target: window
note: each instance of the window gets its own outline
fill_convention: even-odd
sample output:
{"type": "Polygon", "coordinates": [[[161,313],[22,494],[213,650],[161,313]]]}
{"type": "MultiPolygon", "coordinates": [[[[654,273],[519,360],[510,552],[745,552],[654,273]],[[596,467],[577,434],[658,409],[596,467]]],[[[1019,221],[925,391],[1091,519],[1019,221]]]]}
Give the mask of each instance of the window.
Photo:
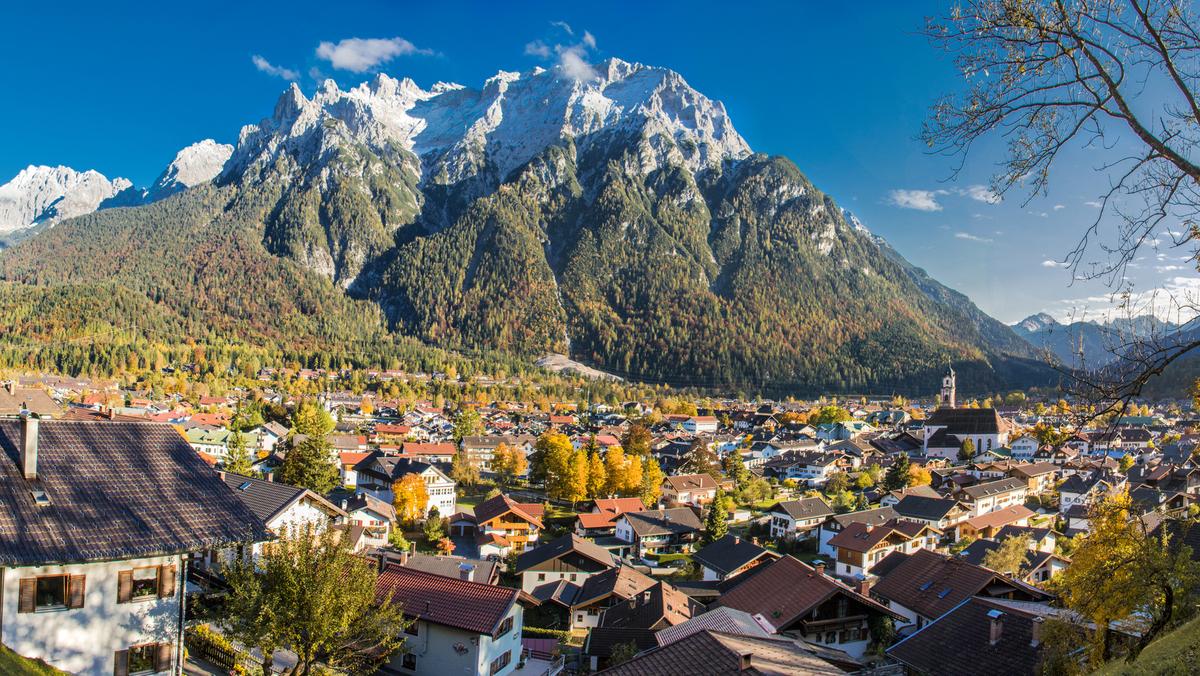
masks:
{"type": "Polygon", "coordinates": [[[154,644],[143,645],[131,647],[128,652],[128,672],[131,676],[135,674],[149,674],[157,671],[156,659],[157,659],[158,646],[154,644]]]}
{"type": "Polygon", "coordinates": [[[577,580],[577,574],[573,573],[571,573],[569,577],[570,581],[574,582],[575,581],[577,580]]]}
{"type": "Polygon", "coordinates": [[[537,576],[537,580],[539,581],[543,581],[547,578],[546,577],[545,573],[538,573],[537,576]]]}
{"type": "Polygon", "coordinates": [[[132,599],[137,600],[158,597],[158,589],[159,567],[145,567],[143,568],[137,568],[132,571],[132,578],[131,595],[132,599]]]}
{"type": "Polygon", "coordinates": [[[419,619],[413,618],[410,624],[407,625],[404,630],[407,635],[415,636],[419,636],[419,619]]]}
{"type": "Polygon", "coordinates": [[[402,668],[409,670],[417,670],[417,659],[415,655],[411,653],[407,653],[403,655],[402,664],[402,668]]]}
{"type": "Polygon", "coordinates": [[[68,575],[58,575],[56,576],[38,577],[36,581],[35,604],[36,610],[49,610],[67,608],[67,591],[68,575]]]}
{"type": "Polygon", "coordinates": [[[511,651],[508,651],[503,654],[491,662],[490,671],[492,675],[496,674],[505,668],[511,662],[511,651]]]}
{"type": "Polygon", "coordinates": [[[505,617],[493,638],[499,638],[507,634],[512,630],[514,622],[512,617],[505,617]]]}

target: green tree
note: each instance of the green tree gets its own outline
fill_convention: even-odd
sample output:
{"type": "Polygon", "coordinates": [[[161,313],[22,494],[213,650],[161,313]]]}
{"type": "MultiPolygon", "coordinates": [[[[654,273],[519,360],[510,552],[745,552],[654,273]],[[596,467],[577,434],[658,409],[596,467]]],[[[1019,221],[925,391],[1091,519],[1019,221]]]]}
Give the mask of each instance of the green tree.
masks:
{"type": "MultiPolygon", "coordinates": [[[[406,622],[401,608],[387,596],[377,598],[375,565],[350,551],[349,540],[330,527],[318,531],[310,527],[288,529],[265,549],[256,565],[249,557],[225,568],[224,572],[230,591],[218,622],[227,635],[245,645],[258,647],[268,657],[281,647],[292,650],[299,658],[297,673],[308,674],[319,663],[347,673],[370,673],[403,645],[406,622]]],[[[268,672],[269,658],[264,658],[264,674],[268,672]]]]}
{"type": "Polygon", "coordinates": [[[957,455],[959,462],[970,462],[975,455],[976,450],[974,442],[969,438],[962,441],[957,455]]]}
{"type": "Polygon", "coordinates": [[[1124,454],[1119,461],[1119,471],[1124,474],[1128,472],[1135,464],[1135,460],[1131,454],[1124,454]]]}
{"type": "MultiPolygon", "coordinates": [[[[640,487],[639,496],[646,507],[651,507],[658,503],[661,493],[661,486],[664,476],[657,460],[651,456],[646,456],[643,461],[642,477],[640,487]]],[[[636,458],[631,458],[629,462],[635,462],[636,458]]]]}
{"type": "Polygon", "coordinates": [[[998,572],[1011,575],[1015,577],[1019,577],[1029,551],[1029,538],[1025,536],[1018,536],[1014,535],[1001,540],[1000,546],[986,553],[982,562],[984,566],[998,572]]]}
{"type": "Polygon", "coordinates": [[[745,465],[740,453],[735,450],[726,453],[722,460],[722,465],[726,476],[734,480],[736,486],[739,490],[745,487],[751,476],[745,465]]]}
{"type": "Polygon", "coordinates": [[[610,667],[619,665],[628,662],[639,653],[636,641],[631,641],[615,644],[612,648],[608,663],[610,667]]]}
{"type": "Polygon", "coordinates": [[[454,424],[453,431],[453,437],[456,444],[461,444],[463,439],[468,436],[475,436],[481,433],[482,427],[481,417],[476,409],[472,408],[465,408],[457,414],[454,424]]]}
{"type": "Polygon", "coordinates": [[[721,475],[720,468],[716,454],[713,450],[709,441],[703,438],[697,438],[685,455],[680,468],[680,474],[708,474],[715,479],[719,479],[721,475]]]}
{"type": "Polygon", "coordinates": [[[285,483],[309,489],[318,494],[323,495],[330,492],[340,484],[340,472],[332,457],[333,453],[332,445],[324,434],[291,438],[282,464],[279,469],[280,480],[285,483]]]}
{"type": "Polygon", "coordinates": [[[728,531],[728,513],[726,507],[725,493],[718,489],[713,500],[709,506],[701,541],[705,545],[710,544],[724,537],[728,531]]]}
{"type": "Polygon", "coordinates": [[[442,518],[431,513],[422,526],[422,531],[428,544],[436,544],[444,537],[446,532],[445,523],[442,518]]]}
{"type": "Polygon", "coordinates": [[[832,496],[848,491],[850,484],[848,476],[845,472],[838,471],[830,474],[826,481],[823,492],[827,495],[832,496]]]}
{"type": "Polygon", "coordinates": [[[888,468],[883,482],[885,489],[889,491],[900,490],[908,486],[910,478],[910,467],[911,465],[907,453],[901,452],[894,460],[892,465],[888,468]]]}
{"type": "Polygon", "coordinates": [[[235,430],[230,434],[227,444],[227,455],[224,464],[225,471],[245,476],[251,476],[254,472],[252,459],[246,443],[246,438],[243,432],[235,430]]]}

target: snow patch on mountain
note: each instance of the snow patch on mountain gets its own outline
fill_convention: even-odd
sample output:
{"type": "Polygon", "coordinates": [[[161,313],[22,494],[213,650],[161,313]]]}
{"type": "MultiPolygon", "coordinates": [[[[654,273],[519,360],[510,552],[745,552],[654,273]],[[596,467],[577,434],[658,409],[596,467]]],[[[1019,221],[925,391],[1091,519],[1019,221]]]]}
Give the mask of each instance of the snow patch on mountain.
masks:
{"type": "Polygon", "coordinates": [[[549,146],[572,138],[581,152],[609,131],[640,134],[638,169],[647,172],[676,161],[694,171],[748,156],[752,150],[732,125],[723,105],[700,94],[671,70],[612,59],[598,66],[599,77],[585,82],[569,76],[558,67],[521,73],[500,71],[477,89],[442,82],[425,91],[409,78],[397,80],[383,74],[345,92],[329,79],[308,99],[294,83],[279,100],[271,117],[242,129],[237,147],[223,174],[234,178],[253,165],[268,166],[285,152],[304,166],[316,161],[328,148],[322,132],[329,126],[343,126],[353,140],[381,151],[394,144],[421,157],[421,181],[451,184],[487,172],[500,181],[549,146]]]}
{"type": "Polygon", "coordinates": [[[1049,328],[1053,328],[1059,326],[1059,322],[1053,317],[1046,313],[1038,313],[1028,317],[1013,325],[1019,327],[1029,333],[1035,333],[1049,328]]]}
{"type": "Polygon", "coordinates": [[[131,187],[133,183],[123,178],[109,179],[95,170],[80,172],[65,166],[52,167],[31,165],[0,187],[0,233],[10,233],[59,220],[89,213],[96,210],[102,202],[131,187]]]}

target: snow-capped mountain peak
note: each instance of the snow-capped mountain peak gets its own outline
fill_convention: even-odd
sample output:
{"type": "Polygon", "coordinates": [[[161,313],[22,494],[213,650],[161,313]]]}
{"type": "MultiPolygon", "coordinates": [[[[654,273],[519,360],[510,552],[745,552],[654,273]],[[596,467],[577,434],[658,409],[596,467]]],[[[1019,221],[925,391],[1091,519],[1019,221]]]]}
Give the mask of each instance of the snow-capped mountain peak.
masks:
{"type": "Polygon", "coordinates": [[[145,201],[155,201],[170,195],[210,181],[218,175],[232,154],[234,149],[232,145],[218,143],[211,139],[206,139],[186,147],[179,151],[148,192],[145,201]]]}
{"type": "Polygon", "coordinates": [[[1038,313],[1028,317],[1017,323],[1017,326],[1029,333],[1033,333],[1057,326],[1059,323],[1055,318],[1046,313],[1038,313]]]}
{"type": "Polygon", "coordinates": [[[109,179],[95,170],[79,171],[63,166],[54,167],[31,165],[0,187],[0,233],[9,233],[92,212],[104,201],[131,187],[133,183],[123,178],[109,179]]]}
{"type": "Polygon", "coordinates": [[[677,72],[613,59],[596,66],[597,78],[581,81],[558,67],[521,72],[501,71],[486,80],[479,90],[441,82],[425,91],[409,78],[398,80],[383,74],[345,91],[330,79],[308,99],[294,83],[281,97],[271,118],[244,128],[225,174],[234,176],[254,164],[268,165],[283,152],[306,164],[320,159],[311,153],[329,150],[326,143],[317,139],[329,125],[347,131],[355,142],[379,149],[393,143],[421,157],[421,180],[454,183],[487,171],[498,181],[551,145],[570,137],[581,150],[610,131],[641,134],[640,169],[647,172],[666,163],[679,163],[694,171],[750,155],[751,149],[733,127],[723,105],[695,91],[677,72]],[[665,137],[674,143],[650,142],[651,137],[665,137]]]}

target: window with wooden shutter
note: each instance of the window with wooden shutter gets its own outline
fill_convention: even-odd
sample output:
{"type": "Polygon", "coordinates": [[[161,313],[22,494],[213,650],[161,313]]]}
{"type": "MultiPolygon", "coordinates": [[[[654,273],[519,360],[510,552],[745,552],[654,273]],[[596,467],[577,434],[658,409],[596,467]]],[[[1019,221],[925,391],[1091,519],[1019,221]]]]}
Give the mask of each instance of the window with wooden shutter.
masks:
{"type": "Polygon", "coordinates": [[[73,609],[84,608],[86,585],[86,575],[73,575],[69,577],[68,586],[68,598],[67,607],[73,609]]]}
{"type": "Polygon", "coordinates": [[[128,666],[129,650],[119,650],[114,652],[114,676],[128,676],[129,672],[128,666]]]}
{"type": "Polygon", "coordinates": [[[159,567],[158,596],[161,598],[169,598],[174,596],[175,592],[176,565],[164,565],[159,567]]]}
{"type": "Polygon", "coordinates": [[[157,652],[155,666],[156,671],[165,671],[170,670],[172,666],[173,652],[174,647],[172,643],[162,643],[157,645],[157,652]]]}
{"type": "Polygon", "coordinates": [[[126,603],[130,602],[132,598],[133,574],[132,569],[118,572],[118,603],[126,603]]]}
{"type": "Polygon", "coordinates": [[[36,578],[23,578],[19,580],[19,588],[18,613],[30,613],[35,611],[36,578]]]}

